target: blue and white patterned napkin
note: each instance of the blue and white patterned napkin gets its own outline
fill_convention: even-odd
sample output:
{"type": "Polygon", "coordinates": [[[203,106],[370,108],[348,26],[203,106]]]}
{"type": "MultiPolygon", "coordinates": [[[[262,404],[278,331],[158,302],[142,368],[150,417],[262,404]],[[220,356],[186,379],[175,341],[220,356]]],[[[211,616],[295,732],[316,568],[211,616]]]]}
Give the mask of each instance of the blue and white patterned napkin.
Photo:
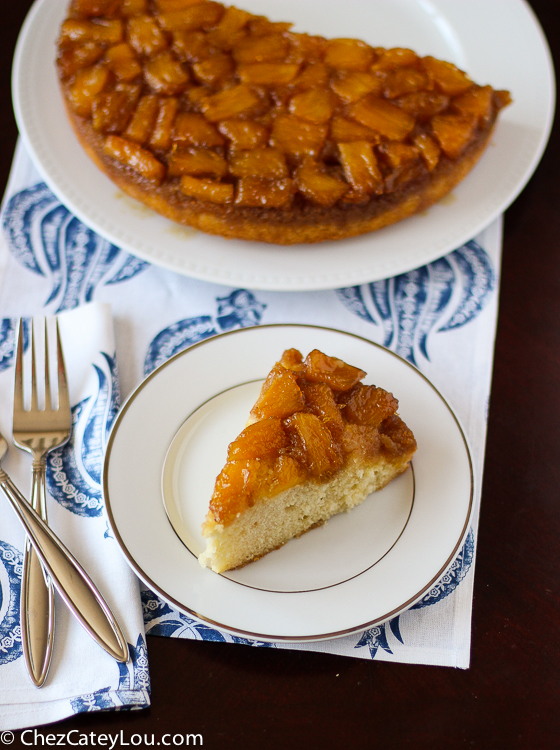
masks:
{"type": "MultiPolygon", "coordinates": [[[[107,304],[93,303],[60,314],[59,321],[68,374],[74,431],[70,443],[52,452],[47,459],[48,522],[89,573],[121,624],[129,644],[130,662],[126,665],[118,664],[97,645],[70,614],[57,594],[53,659],[45,686],[39,691],[30,683],[23,660],[19,611],[24,534],[4,495],[0,498],[0,729],[11,729],[52,722],[77,712],[107,708],[139,708],[149,705],[149,674],[138,582],[125,562],[109,527],[104,511],[101,488],[101,471],[106,439],[120,403],[115,363],[115,346],[110,308],[107,304]]],[[[0,431],[10,439],[13,381],[13,357],[16,317],[5,317],[0,320],[0,431]]],[[[3,462],[3,467],[27,496],[30,485],[31,463],[29,455],[13,447],[3,462]]],[[[25,305],[20,313],[36,312],[25,305]]],[[[25,318],[25,333],[30,322],[25,318]]]]}
{"type": "MultiPolygon", "coordinates": [[[[149,372],[174,353],[194,343],[221,332],[262,323],[302,323],[323,325],[352,332],[387,346],[416,365],[431,380],[455,410],[467,434],[472,450],[476,478],[474,521],[465,544],[450,571],[417,605],[389,622],[354,636],[311,644],[263,644],[231,636],[176,611],[145,588],[141,596],[146,634],[239,643],[266,647],[313,650],[375,660],[467,667],[469,663],[474,559],[497,309],[497,291],[501,252],[501,220],[496,221],[478,237],[433,263],[394,278],[349,288],[314,292],[269,292],[227,287],[191,279],[141,261],[96,235],[68,211],[47,188],[20,145],[17,153],[1,216],[5,235],[0,243],[0,317],[67,312],[68,319],[89,309],[96,316],[101,309],[86,303],[109,303],[113,317],[121,394],[124,398],[149,372]]],[[[74,508],[102,510],[99,495],[81,499],[80,482],[71,478],[86,473],[94,485],[104,442],[88,443],[97,428],[87,427],[95,400],[106,403],[106,416],[93,418],[107,426],[113,414],[105,388],[115,387],[114,350],[106,348],[95,362],[98,396],[74,402],[79,434],[83,436],[83,465],[60,464],[69,484],[57,488],[59,498],[76,493],[74,508]]],[[[4,678],[8,658],[0,648],[0,706],[16,693],[16,682],[4,678]]],[[[11,357],[10,322],[0,329],[0,369],[11,357]]],[[[14,647],[12,662],[22,675],[25,668],[14,647]]],[[[6,619],[4,606],[0,604],[0,641],[6,619]]],[[[0,380],[0,393],[5,400],[8,388],[0,380]]],[[[4,601],[10,590],[1,578],[4,601]]],[[[1,526],[9,510],[0,507],[1,526]]],[[[10,428],[1,411],[1,429],[10,428]]],[[[68,508],[59,499],[58,506],[68,514],[68,508]]],[[[23,548],[11,543],[15,554],[23,548]]],[[[88,710],[84,701],[78,708],[88,710]]]]}

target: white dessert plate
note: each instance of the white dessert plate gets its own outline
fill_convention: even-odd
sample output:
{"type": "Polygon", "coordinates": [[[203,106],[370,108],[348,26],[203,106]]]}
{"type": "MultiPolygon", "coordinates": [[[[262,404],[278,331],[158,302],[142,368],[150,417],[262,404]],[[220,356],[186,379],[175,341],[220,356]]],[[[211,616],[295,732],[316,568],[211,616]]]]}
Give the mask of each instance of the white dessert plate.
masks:
{"type": "Polygon", "coordinates": [[[276,325],[242,329],[209,338],[172,357],[143,381],[123,405],[110,435],[104,466],[103,487],[110,524],[129,564],[146,585],[178,610],[234,634],[266,641],[300,641],[333,638],[356,632],[392,618],[419,600],[452,564],[468,532],[473,502],[472,464],[465,436],[453,412],[437,391],[417,369],[387,349],[355,335],[316,326],[276,325]],[[416,435],[418,446],[411,469],[351,512],[339,516],[242,569],[219,575],[200,566],[196,557],[205,546],[199,529],[205,517],[216,477],[225,462],[227,446],[243,428],[262,381],[285,348],[297,347],[305,354],[317,347],[369,372],[364,381],[385,387],[399,398],[399,413],[416,435]]]}
{"type": "Polygon", "coordinates": [[[540,159],[549,136],[555,105],[554,73],[546,40],[526,0],[347,0],[338,3],[319,0],[245,0],[242,7],[272,19],[295,21],[295,30],[333,37],[361,37],[375,46],[402,46],[454,62],[476,81],[510,91],[514,102],[502,113],[491,144],[474,170],[448,197],[425,212],[381,231],[350,240],[286,247],[218,238],[174,224],[123,194],[86,156],[67,120],[55,72],[55,40],[69,0],[37,0],[24,25],[16,51],[13,78],[13,97],[17,121],[28,151],[51,189],[82,221],[115,244],[148,261],[192,277],[227,285],[270,290],[304,290],[337,288],[386,278],[414,269],[448,253],[474,237],[511,204],[528,181],[540,159]]]}

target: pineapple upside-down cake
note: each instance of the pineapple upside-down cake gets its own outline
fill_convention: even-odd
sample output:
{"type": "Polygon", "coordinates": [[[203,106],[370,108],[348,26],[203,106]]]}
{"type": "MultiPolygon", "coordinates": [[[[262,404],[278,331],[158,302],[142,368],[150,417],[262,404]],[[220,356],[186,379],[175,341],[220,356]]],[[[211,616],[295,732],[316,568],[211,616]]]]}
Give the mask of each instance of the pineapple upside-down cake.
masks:
{"type": "Polygon", "coordinates": [[[313,349],[304,360],[299,350],[289,348],[271,370],[251,411],[247,426],[229,446],[225,465],[216,480],[207,516],[201,529],[207,547],[199,557],[200,563],[218,573],[250,563],[337,514],[359,505],[369,494],[382,488],[407,468],[416,449],[416,442],[412,432],[397,414],[398,403],[392,394],[377,386],[362,384],[365,371],[313,349]]]}
{"type": "Polygon", "coordinates": [[[282,244],[302,243],[350,237],[384,227],[424,209],[443,197],[470,171],[486,147],[500,110],[511,101],[508,92],[477,84],[453,64],[403,48],[384,49],[350,38],[330,39],[292,31],[290,23],[278,22],[209,0],[72,0],[58,39],[57,66],[68,114],[80,141],[91,158],[122,190],[169,218],[215,235],[282,244]]]}

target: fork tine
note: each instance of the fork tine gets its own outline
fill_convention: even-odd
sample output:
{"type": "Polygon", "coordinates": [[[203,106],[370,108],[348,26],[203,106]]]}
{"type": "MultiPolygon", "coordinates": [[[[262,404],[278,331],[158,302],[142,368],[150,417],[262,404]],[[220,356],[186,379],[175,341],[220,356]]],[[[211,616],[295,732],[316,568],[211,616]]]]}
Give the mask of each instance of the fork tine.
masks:
{"type": "Polygon", "coordinates": [[[18,334],[16,360],[14,390],[14,411],[22,412],[23,408],[23,352],[24,346],[23,319],[20,318],[18,330],[18,334]]]}
{"type": "Polygon", "coordinates": [[[35,326],[33,318],[31,324],[31,410],[38,410],[37,380],[36,373],[35,341],[35,326]]]}
{"type": "Polygon", "coordinates": [[[58,410],[70,413],[70,409],[69,394],[67,382],[66,371],[60,335],[59,324],[57,318],[56,323],[57,353],[57,364],[58,386],[58,410]]]}
{"type": "Polygon", "coordinates": [[[44,326],[44,366],[45,370],[44,377],[44,383],[45,393],[44,391],[45,407],[46,411],[52,409],[52,403],[50,381],[49,358],[48,333],[47,326],[47,320],[45,317],[44,326]]]}

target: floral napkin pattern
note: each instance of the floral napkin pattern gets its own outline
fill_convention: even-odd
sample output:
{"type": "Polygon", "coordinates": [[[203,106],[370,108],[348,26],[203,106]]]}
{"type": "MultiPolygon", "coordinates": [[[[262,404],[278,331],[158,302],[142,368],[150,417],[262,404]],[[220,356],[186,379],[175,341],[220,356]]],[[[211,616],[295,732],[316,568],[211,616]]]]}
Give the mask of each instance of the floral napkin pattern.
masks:
{"type": "MultiPolygon", "coordinates": [[[[128,664],[119,664],[101,650],[69,614],[60,598],[56,595],[55,638],[52,664],[44,687],[39,691],[30,683],[24,663],[19,615],[24,541],[24,534],[8,504],[0,496],[0,729],[12,729],[51,722],[77,712],[107,709],[129,710],[150,705],[150,688],[147,653],[138,582],[125,562],[105,516],[101,490],[101,470],[107,436],[120,404],[115,364],[115,348],[110,306],[93,303],[62,313],[59,320],[70,387],[73,429],[70,443],[48,454],[46,475],[49,523],[87,570],[115,613],[127,637],[130,657],[128,664]]],[[[10,439],[16,318],[0,318],[2,360],[0,364],[0,430],[10,439]]],[[[27,455],[11,447],[2,464],[25,494],[30,484],[31,461],[27,455]]],[[[30,318],[24,318],[24,348],[29,346],[30,318]]]]}

